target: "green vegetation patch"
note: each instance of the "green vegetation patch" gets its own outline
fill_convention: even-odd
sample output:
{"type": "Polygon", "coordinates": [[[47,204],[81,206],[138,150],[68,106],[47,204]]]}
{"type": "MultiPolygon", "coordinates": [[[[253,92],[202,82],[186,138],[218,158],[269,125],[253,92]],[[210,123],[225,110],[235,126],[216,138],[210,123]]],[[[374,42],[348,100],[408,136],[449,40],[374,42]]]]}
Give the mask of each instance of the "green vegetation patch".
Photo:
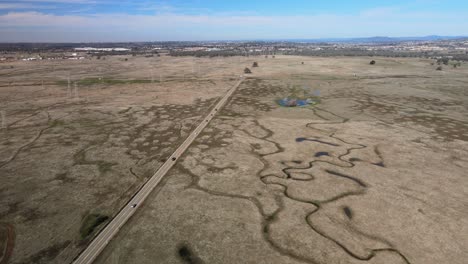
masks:
{"type": "Polygon", "coordinates": [[[117,165],[117,163],[113,163],[104,161],[97,161],[97,163],[98,169],[101,174],[105,173],[111,170],[113,166],[117,165]]]}
{"type": "Polygon", "coordinates": [[[80,228],[80,234],[82,239],[88,238],[87,237],[91,234],[92,234],[97,227],[109,219],[109,217],[104,215],[98,214],[89,214],[84,219],[80,228]]]}
{"type": "Polygon", "coordinates": [[[52,127],[63,126],[65,125],[65,122],[62,120],[54,119],[56,120],[54,120],[50,122],[49,121],[49,125],[52,127]]]}
{"type": "Polygon", "coordinates": [[[288,85],[289,94],[283,98],[275,100],[277,101],[275,102],[281,106],[288,107],[301,107],[312,106],[320,103],[320,91],[316,90],[317,91],[311,91],[311,89],[307,87],[301,87],[297,85],[290,86],[288,85]]]}

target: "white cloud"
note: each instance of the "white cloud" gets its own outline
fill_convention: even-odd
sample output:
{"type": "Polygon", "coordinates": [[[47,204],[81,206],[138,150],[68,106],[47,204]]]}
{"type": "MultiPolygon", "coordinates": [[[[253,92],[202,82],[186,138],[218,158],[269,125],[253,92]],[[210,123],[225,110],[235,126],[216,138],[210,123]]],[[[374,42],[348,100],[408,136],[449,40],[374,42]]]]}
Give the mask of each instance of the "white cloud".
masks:
{"type": "Polygon", "coordinates": [[[60,3],[77,4],[86,4],[93,3],[97,3],[100,1],[90,0],[17,0],[17,2],[21,2],[38,3],[44,4],[49,3],[60,3]]]}
{"type": "Polygon", "coordinates": [[[110,14],[75,15],[57,15],[38,12],[10,12],[0,16],[0,41],[15,41],[20,38],[23,42],[29,36],[23,36],[20,32],[36,32],[29,35],[30,41],[37,41],[38,32],[43,32],[44,38],[39,41],[47,41],[53,39],[57,41],[88,41],[92,40],[99,41],[182,40],[230,39],[250,39],[269,38],[273,39],[288,38],[347,37],[373,36],[378,35],[401,36],[428,35],[436,34],[445,35],[461,35],[468,34],[468,22],[463,14],[438,14],[402,12],[391,12],[383,10],[372,10],[355,15],[338,15],[328,14],[305,16],[268,16],[241,14],[188,15],[184,14],[166,13],[150,15],[110,14]]]}
{"type": "Polygon", "coordinates": [[[10,9],[8,10],[17,9],[39,9],[44,7],[39,5],[34,4],[24,3],[0,3],[0,10],[5,9],[10,9]]]}
{"type": "Polygon", "coordinates": [[[401,10],[397,7],[379,7],[377,8],[367,9],[362,11],[360,14],[361,16],[370,17],[378,17],[392,15],[400,11],[401,10]]]}

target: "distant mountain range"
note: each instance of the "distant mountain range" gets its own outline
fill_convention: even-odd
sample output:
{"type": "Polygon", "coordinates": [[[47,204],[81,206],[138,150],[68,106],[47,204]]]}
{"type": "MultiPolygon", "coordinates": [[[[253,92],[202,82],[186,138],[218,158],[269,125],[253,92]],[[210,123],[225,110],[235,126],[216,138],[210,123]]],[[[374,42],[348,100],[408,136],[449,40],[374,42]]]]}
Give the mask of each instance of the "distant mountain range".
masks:
{"type": "Polygon", "coordinates": [[[281,41],[294,42],[318,43],[322,42],[331,43],[391,43],[413,41],[432,41],[447,40],[468,39],[468,36],[446,36],[430,35],[432,36],[412,37],[393,37],[379,36],[363,38],[331,38],[309,39],[291,39],[283,40],[281,41]]]}
{"type": "Polygon", "coordinates": [[[86,47],[92,45],[95,47],[119,47],[123,45],[130,45],[143,46],[146,44],[158,43],[167,44],[174,44],[195,45],[201,43],[247,43],[264,42],[271,43],[278,42],[301,43],[353,43],[357,44],[362,43],[376,44],[395,43],[414,41],[430,41],[453,40],[461,40],[466,41],[468,40],[468,36],[449,36],[429,35],[431,36],[413,37],[394,37],[380,36],[356,38],[328,38],[306,39],[256,39],[234,40],[220,40],[198,41],[158,41],[118,42],[79,42],[81,43],[65,42],[61,43],[57,42],[48,43],[42,42],[37,43],[31,42],[0,42],[0,48],[7,46],[25,47],[36,46],[34,47],[43,46],[51,47],[55,46],[64,47],[86,47]]]}

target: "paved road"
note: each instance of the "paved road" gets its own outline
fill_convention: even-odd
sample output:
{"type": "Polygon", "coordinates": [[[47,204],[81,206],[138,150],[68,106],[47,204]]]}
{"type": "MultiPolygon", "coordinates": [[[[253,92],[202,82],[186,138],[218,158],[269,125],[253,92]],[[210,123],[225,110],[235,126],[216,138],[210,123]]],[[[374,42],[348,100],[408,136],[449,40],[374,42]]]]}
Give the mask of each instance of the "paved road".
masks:
{"type": "Polygon", "coordinates": [[[244,77],[241,77],[238,83],[227,92],[225,96],[221,99],[207,116],[167,160],[128,203],[95,238],[83,252],[78,257],[74,262],[74,264],[88,264],[93,262],[111,240],[145,200],[152,191],[158,184],[169,170],[177,161],[179,157],[183,154],[195,139],[197,136],[207,125],[237,89],[244,79],[244,77]]]}

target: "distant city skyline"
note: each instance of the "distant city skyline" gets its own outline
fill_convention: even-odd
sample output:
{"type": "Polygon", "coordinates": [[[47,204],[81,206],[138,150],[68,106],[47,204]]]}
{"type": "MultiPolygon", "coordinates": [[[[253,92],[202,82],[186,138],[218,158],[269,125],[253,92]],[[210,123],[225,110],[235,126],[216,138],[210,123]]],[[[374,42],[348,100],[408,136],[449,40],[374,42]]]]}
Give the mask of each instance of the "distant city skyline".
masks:
{"type": "Polygon", "coordinates": [[[350,38],[379,36],[400,37],[410,37],[434,35],[451,36],[468,36],[468,1],[417,0],[403,1],[375,1],[367,0],[356,3],[349,1],[315,1],[301,0],[279,1],[224,1],[202,0],[145,1],[75,0],[5,0],[0,3],[0,42],[107,42],[130,41],[185,41],[222,40],[350,38]]]}

